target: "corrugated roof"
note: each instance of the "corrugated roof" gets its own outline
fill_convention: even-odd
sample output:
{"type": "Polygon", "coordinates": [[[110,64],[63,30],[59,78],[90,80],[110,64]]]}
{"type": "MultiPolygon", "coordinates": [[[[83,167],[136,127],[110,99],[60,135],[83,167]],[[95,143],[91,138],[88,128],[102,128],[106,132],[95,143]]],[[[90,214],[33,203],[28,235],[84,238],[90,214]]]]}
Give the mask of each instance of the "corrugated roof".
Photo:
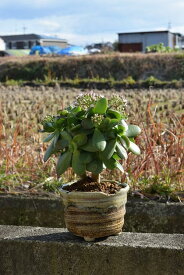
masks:
{"type": "Polygon", "coordinates": [[[132,32],[126,32],[118,33],[118,35],[129,34],[140,34],[155,33],[170,33],[168,32],[179,35],[180,36],[182,35],[179,33],[172,32],[168,30],[157,30],[155,31],[142,31],[138,32],[140,31],[132,32]]]}
{"type": "Polygon", "coordinates": [[[62,41],[66,41],[66,39],[63,39],[55,37],[43,35],[33,34],[20,34],[16,35],[2,35],[2,36],[0,35],[1,38],[6,42],[14,40],[19,41],[19,40],[21,41],[27,39],[25,40],[40,39],[46,39],[51,40],[62,41]]]}

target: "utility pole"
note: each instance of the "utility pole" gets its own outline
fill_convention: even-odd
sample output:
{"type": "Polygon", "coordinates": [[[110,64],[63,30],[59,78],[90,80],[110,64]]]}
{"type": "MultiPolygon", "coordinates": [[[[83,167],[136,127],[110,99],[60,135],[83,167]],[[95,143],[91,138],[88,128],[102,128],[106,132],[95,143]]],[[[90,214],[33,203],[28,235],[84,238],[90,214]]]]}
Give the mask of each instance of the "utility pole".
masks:
{"type": "Polygon", "coordinates": [[[25,34],[27,29],[24,25],[23,28],[23,34],[25,34]]]}
{"type": "Polygon", "coordinates": [[[172,27],[171,22],[170,20],[168,23],[168,30],[171,30],[172,27]]]}

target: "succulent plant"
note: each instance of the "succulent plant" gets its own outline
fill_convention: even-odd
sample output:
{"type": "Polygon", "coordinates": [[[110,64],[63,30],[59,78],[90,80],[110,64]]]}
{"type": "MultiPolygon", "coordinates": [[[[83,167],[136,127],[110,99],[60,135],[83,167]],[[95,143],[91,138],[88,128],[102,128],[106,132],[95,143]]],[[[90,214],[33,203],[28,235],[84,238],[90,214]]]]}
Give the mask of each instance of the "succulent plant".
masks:
{"type": "Polygon", "coordinates": [[[76,174],[82,177],[85,177],[87,171],[91,173],[93,179],[99,182],[100,180],[100,173],[106,168],[112,170],[117,168],[124,173],[124,169],[118,160],[127,159],[127,152],[131,152],[139,156],[140,152],[139,147],[135,144],[134,139],[141,131],[137,125],[128,125],[126,121],[127,117],[125,107],[126,109],[126,101],[123,97],[115,95],[108,99],[93,93],[80,94],[74,103],[74,104],[63,110],[60,110],[56,116],[46,116],[42,122],[43,128],[42,132],[48,132],[49,134],[44,140],[44,142],[50,142],[50,144],[46,151],[44,158],[45,162],[54,154],[59,155],[56,167],[56,171],[58,176],[62,175],[70,166],[76,174]]]}

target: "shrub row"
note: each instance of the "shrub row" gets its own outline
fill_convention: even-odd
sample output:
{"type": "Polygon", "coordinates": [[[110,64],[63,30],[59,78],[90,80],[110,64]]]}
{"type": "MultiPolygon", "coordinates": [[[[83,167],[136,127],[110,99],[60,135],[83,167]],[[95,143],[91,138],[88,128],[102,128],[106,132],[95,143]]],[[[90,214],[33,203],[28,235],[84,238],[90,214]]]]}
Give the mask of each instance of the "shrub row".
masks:
{"type": "Polygon", "coordinates": [[[184,79],[184,54],[175,53],[159,54],[153,53],[155,54],[121,54],[99,55],[80,57],[40,57],[12,58],[2,58],[0,61],[0,81],[4,82],[11,79],[16,80],[28,81],[43,80],[41,81],[53,80],[82,79],[92,79],[97,78],[102,79],[109,79],[111,78],[117,81],[120,81],[130,76],[136,81],[144,80],[152,76],[162,81],[180,80],[184,79]]]}

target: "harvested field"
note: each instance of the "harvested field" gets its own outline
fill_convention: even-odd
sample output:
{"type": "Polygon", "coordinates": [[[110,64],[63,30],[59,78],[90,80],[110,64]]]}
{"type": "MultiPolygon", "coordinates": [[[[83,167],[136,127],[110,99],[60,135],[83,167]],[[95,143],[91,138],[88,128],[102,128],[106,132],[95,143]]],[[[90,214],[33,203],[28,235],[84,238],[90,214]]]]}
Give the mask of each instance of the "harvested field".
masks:
{"type": "MultiPolygon", "coordinates": [[[[0,86],[0,190],[4,192],[34,192],[40,188],[51,191],[59,184],[56,180],[55,167],[55,158],[47,163],[43,163],[43,155],[47,145],[42,143],[43,135],[38,132],[41,127],[40,122],[47,114],[56,114],[57,110],[65,107],[72,102],[81,91],[76,89],[61,89],[58,85],[55,88],[42,86],[37,89],[28,87],[8,87],[0,86]]],[[[120,93],[124,95],[128,101],[128,105],[129,121],[139,125],[142,129],[142,134],[136,139],[142,150],[142,155],[138,157],[130,154],[127,162],[123,164],[127,174],[123,175],[116,171],[112,173],[105,172],[110,178],[114,178],[118,180],[129,180],[133,190],[143,189],[146,193],[149,188],[151,192],[171,194],[170,193],[183,190],[183,168],[184,160],[182,139],[184,122],[184,89],[172,90],[174,89],[160,90],[151,90],[122,90],[120,93]]],[[[62,183],[75,177],[69,169],[61,179],[62,183]]],[[[117,91],[109,90],[99,91],[107,95],[117,91]]]]}

